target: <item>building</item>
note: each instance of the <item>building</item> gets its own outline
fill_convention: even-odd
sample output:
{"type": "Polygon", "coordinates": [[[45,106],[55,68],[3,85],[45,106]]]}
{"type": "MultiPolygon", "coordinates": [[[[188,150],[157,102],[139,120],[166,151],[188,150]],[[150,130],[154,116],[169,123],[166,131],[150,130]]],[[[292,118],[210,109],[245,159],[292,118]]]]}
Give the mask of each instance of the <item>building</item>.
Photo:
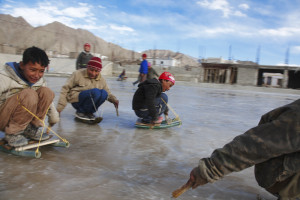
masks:
{"type": "Polygon", "coordinates": [[[152,65],[159,66],[166,69],[171,67],[175,67],[180,65],[180,61],[174,58],[166,57],[168,58],[147,58],[147,61],[151,63],[152,65]]]}
{"type": "Polygon", "coordinates": [[[290,88],[295,89],[300,88],[300,67],[292,66],[280,66],[258,65],[259,64],[249,62],[245,63],[222,63],[206,62],[202,62],[202,67],[199,82],[210,83],[232,84],[254,86],[266,86],[273,87],[290,88]]]}

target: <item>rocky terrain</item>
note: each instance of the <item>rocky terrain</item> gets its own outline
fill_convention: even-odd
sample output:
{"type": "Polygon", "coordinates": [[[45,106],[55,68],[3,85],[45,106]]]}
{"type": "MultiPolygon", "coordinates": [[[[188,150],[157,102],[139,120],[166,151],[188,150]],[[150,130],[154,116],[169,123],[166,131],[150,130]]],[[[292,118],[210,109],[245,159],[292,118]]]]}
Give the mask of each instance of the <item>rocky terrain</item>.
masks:
{"type": "MultiPolygon", "coordinates": [[[[59,22],[54,22],[43,26],[33,27],[21,17],[13,17],[10,15],[0,14],[0,20],[1,24],[0,29],[0,53],[5,53],[18,54],[28,47],[33,46],[37,46],[45,50],[49,56],[55,57],[59,56],[76,57],[78,53],[82,51],[82,47],[85,42],[91,43],[92,47],[91,52],[108,57],[109,60],[125,63],[126,62],[139,62],[141,55],[141,53],[135,52],[121,47],[121,46],[105,41],[86,30],[80,29],[73,29],[59,22]]],[[[174,52],[167,50],[148,50],[142,53],[147,53],[153,57],[154,55],[158,58],[164,58],[166,57],[179,59],[181,62],[181,66],[198,66],[198,63],[196,59],[178,52],[174,52]]]]}

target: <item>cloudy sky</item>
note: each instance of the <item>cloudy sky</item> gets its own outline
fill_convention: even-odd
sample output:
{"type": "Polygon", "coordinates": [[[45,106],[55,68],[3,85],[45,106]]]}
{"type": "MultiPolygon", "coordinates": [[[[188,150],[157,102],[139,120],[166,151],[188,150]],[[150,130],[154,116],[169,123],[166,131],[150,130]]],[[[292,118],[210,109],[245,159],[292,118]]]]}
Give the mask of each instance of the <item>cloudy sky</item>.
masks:
{"type": "Polygon", "coordinates": [[[15,17],[21,16],[34,27],[42,26],[55,21],[60,22],[70,27],[85,29],[105,40],[119,45],[127,49],[138,51],[153,49],[165,49],[183,53],[197,58],[220,57],[224,59],[230,59],[256,62],[259,57],[259,64],[266,65],[288,64],[293,65],[300,65],[300,0],[62,0],[0,0],[0,14],[9,14],[15,17]]]}

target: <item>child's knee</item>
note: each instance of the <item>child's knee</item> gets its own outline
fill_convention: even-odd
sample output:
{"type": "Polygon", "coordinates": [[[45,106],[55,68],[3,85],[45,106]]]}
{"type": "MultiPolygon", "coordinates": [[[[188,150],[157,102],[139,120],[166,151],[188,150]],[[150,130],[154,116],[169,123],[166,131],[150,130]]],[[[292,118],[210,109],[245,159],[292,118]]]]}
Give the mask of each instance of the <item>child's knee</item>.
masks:
{"type": "Polygon", "coordinates": [[[54,92],[50,89],[46,87],[42,87],[40,88],[36,91],[38,94],[39,98],[48,99],[49,99],[53,100],[55,96],[54,92]]]}
{"type": "Polygon", "coordinates": [[[165,102],[168,102],[168,96],[164,93],[163,94],[162,92],[161,97],[165,102]]]}
{"type": "Polygon", "coordinates": [[[19,101],[21,101],[23,105],[36,105],[38,101],[38,95],[36,91],[32,89],[27,88],[27,89],[22,90],[18,95],[19,101]]]}
{"type": "Polygon", "coordinates": [[[97,98],[106,99],[108,95],[108,93],[103,89],[93,88],[95,89],[91,89],[93,90],[91,91],[93,96],[97,98]]]}

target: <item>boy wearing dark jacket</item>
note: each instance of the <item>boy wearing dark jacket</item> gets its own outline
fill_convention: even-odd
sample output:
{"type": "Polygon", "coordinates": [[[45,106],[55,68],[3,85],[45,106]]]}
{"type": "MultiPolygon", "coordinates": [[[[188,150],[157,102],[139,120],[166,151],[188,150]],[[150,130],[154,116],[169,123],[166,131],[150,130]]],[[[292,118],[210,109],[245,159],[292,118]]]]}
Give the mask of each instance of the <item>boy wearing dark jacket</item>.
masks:
{"type": "Polygon", "coordinates": [[[132,103],[132,107],[138,117],[142,118],[142,122],[147,123],[151,123],[158,124],[162,122],[163,118],[161,115],[164,113],[168,117],[168,107],[167,109],[168,96],[164,92],[169,90],[175,83],[175,78],[170,72],[164,72],[160,75],[159,80],[155,79],[146,80],[138,85],[138,88],[134,95],[132,103]]]}

